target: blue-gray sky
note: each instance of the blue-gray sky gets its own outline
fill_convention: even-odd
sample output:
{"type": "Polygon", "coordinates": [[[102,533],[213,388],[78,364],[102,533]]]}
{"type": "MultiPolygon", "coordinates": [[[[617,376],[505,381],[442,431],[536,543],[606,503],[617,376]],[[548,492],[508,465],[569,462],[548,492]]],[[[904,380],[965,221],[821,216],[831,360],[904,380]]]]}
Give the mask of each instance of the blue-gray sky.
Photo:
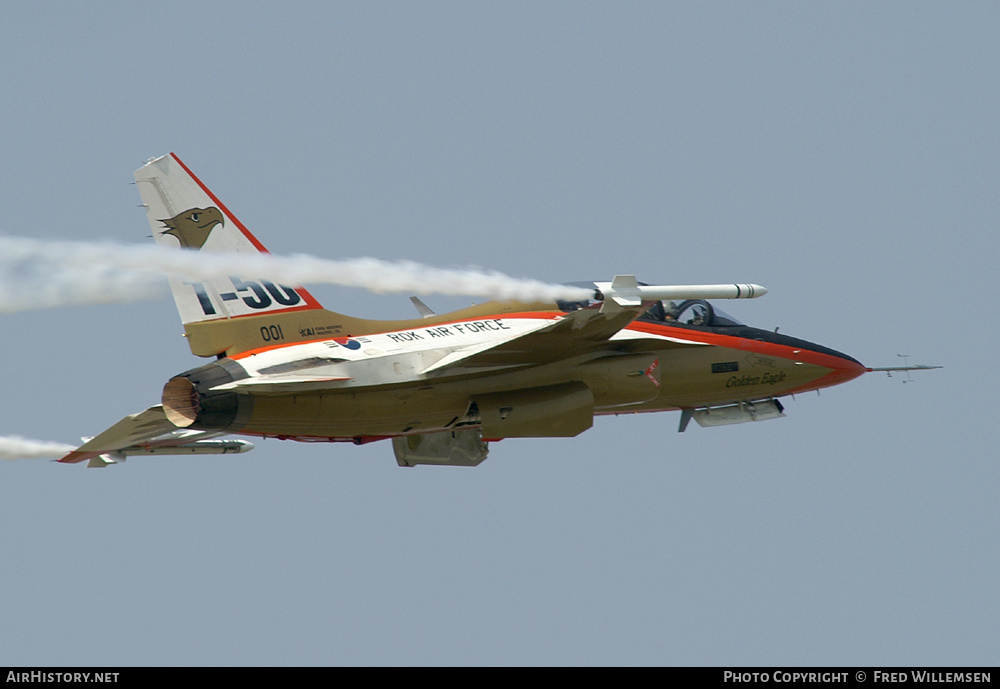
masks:
{"type": "MultiPolygon", "coordinates": [[[[273,252],[415,260],[443,267],[475,265],[547,281],[606,280],[621,272],[664,283],[757,282],[771,291],[764,299],[724,305],[743,321],[825,344],[875,366],[910,361],[945,365],[905,385],[880,373],[790,402],[786,420],[677,433],[678,414],[598,419],[594,428],[571,440],[505,440],[478,469],[398,468],[385,442],[359,447],[268,441],[239,457],[135,459],[100,472],[38,460],[0,463],[0,665],[250,664],[990,664],[996,661],[998,588],[995,308],[1000,140],[1000,8],[991,3],[3,3],[0,27],[0,233],[44,239],[151,241],[131,172],[149,158],[174,150],[273,252]]],[[[74,443],[157,401],[164,380],[199,363],[187,349],[172,299],[3,315],[0,434],[74,443]]],[[[411,317],[407,298],[316,287],[325,307],[363,317],[411,317]]],[[[466,302],[427,297],[437,311],[466,302]]]]}

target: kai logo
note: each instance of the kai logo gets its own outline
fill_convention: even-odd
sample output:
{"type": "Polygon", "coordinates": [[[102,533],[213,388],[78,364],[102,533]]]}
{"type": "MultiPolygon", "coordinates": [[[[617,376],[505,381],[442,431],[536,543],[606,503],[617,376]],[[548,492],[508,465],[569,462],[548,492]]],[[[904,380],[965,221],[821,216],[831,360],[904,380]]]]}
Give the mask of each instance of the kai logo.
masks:
{"type": "Polygon", "coordinates": [[[201,249],[205,243],[210,233],[215,226],[220,224],[224,225],[224,218],[220,210],[214,206],[207,208],[196,208],[185,210],[172,218],[159,220],[169,229],[162,230],[162,234],[174,236],[178,239],[182,248],[201,249]]]}

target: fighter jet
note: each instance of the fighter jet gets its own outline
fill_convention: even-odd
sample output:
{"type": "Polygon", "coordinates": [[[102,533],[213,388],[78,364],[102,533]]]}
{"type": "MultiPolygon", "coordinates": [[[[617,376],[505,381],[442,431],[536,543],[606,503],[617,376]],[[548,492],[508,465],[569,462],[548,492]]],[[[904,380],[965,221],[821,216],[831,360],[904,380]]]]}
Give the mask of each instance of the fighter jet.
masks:
{"type": "MultiPolygon", "coordinates": [[[[445,314],[435,314],[415,297],[419,317],[397,321],[363,319],[325,310],[303,285],[283,285],[257,276],[230,276],[194,281],[170,277],[170,284],[192,354],[212,360],[166,381],[158,404],[123,419],[58,461],[100,467],[140,454],[213,454],[251,450],[250,441],[222,436],[360,444],[388,440],[399,466],[433,465],[476,466],[487,457],[489,443],[508,438],[576,436],[590,428],[596,415],[680,410],[680,432],[694,419],[701,427],[767,420],[783,416],[782,397],[844,383],[872,370],[846,354],[800,339],[744,325],[708,300],[754,298],[767,292],[760,285],[647,285],[628,274],[603,282],[578,283],[580,300],[547,302],[493,301],[445,314]]],[[[149,161],[134,174],[156,243],[179,250],[209,252],[267,253],[262,244],[175,154],[149,161]]]]}

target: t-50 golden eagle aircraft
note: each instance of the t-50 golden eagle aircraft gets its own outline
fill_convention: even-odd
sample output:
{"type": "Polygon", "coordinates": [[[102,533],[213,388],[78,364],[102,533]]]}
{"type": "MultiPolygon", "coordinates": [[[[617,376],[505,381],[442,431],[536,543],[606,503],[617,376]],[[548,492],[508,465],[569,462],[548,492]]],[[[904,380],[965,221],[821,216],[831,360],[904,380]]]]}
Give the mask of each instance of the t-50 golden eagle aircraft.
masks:
{"type": "MultiPolygon", "coordinates": [[[[161,403],[125,418],[58,461],[100,467],[135,454],[218,454],[251,450],[249,441],[221,437],[229,434],[317,442],[365,443],[390,439],[398,465],[477,465],[487,457],[488,442],[506,438],[575,436],[591,427],[594,415],[681,410],[680,431],[693,419],[703,427],[782,417],[781,397],[847,382],[867,371],[924,368],[868,369],[848,355],[810,342],[746,326],[705,300],[761,297],[766,291],[758,285],[649,286],[630,276],[617,276],[610,282],[581,283],[589,299],[566,302],[493,301],[439,316],[414,297],[421,318],[398,321],[365,320],[325,310],[305,288],[247,276],[190,281],[169,279],[192,353],[215,360],[175,376],[164,385],[161,403]]],[[[266,249],[177,157],[171,154],[151,161],[134,174],[157,243],[205,252],[266,253],[266,249]]]]}

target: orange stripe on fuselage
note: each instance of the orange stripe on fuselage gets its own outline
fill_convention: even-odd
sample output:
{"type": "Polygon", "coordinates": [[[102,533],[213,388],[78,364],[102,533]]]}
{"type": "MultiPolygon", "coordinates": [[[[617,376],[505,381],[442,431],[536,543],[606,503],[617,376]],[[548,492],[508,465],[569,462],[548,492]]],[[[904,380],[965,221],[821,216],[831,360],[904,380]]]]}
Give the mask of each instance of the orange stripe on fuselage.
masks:
{"type": "MultiPolygon", "coordinates": [[[[625,329],[632,332],[656,335],[759,354],[828,368],[831,372],[812,382],[788,392],[800,392],[838,384],[860,376],[866,370],[864,366],[851,360],[805,348],[748,338],[658,324],[644,321],[634,321],[625,329]]],[[[565,314],[560,311],[530,311],[504,314],[485,315],[470,319],[459,319],[430,323],[427,327],[442,326],[493,318],[500,319],[536,319],[555,320],[565,314]]],[[[326,337],[292,343],[277,344],[245,351],[230,357],[237,360],[265,352],[304,344],[356,337],[365,337],[396,332],[392,330],[361,335],[347,335],[336,338],[326,337]]]]}
{"type": "Polygon", "coordinates": [[[697,331],[646,322],[635,321],[626,330],[676,338],[765,355],[828,368],[831,372],[811,383],[789,390],[786,394],[811,390],[843,383],[862,375],[867,369],[862,365],[852,360],[805,348],[710,332],[697,331]]]}

